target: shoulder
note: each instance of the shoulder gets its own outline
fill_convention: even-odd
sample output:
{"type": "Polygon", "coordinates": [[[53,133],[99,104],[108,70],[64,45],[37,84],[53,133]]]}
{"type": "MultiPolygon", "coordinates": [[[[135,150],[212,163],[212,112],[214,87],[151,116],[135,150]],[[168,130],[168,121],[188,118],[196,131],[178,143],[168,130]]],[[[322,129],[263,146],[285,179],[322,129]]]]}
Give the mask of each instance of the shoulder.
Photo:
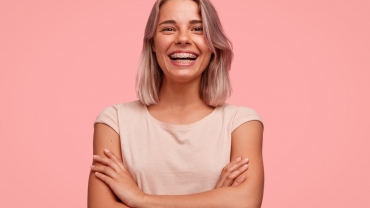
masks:
{"type": "Polygon", "coordinates": [[[224,118],[227,118],[231,120],[232,124],[232,131],[234,130],[241,125],[247,122],[252,121],[259,121],[262,125],[263,123],[261,116],[257,113],[257,111],[252,108],[243,106],[237,106],[232,104],[226,103],[219,107],[224,115],[224,118]]]}
{"type": "Polygon", "coordinates": [[[252,108],[243,106],[237,106],[232,104],[226,103],[219,107],[223,113],[224,114],[229,115],[235,118],[242,117],[247,117],[251,119],[260,120],[262,123],[262,119],[260,116],[257,112],[257,111],[252,108]]]}
{"type": "Polygon", "coordinates": [[[135,101],[128,102],[115,104],[116,105],[112,105],[104,109],[99,115],[99,116],[104,115],[114,116],[117,117],[119,112],[128,110],[129,111],[134,111],[141,110],[145,107],[139,100],[135,100],[135,101]]]}
{"type": "Polygon", "coordinates": [[[120,103],[113,105],[110,106],[102,110],[95,120],[94,124],[98,123],[102,123],[107,125],[109,126],[119,134],[119,121],[122,116],[127,117],[129,117],[138,113],[142,111],[146,108],[145,107],[140,101],[136,100],[137,101],[133,101],[124,103],[120,103]]]}
{"type": "Polygon", "coordinates": [[[225,112],[230,113],[238,114],[239,113],[243,113],[254,114],[258,115],[257,111],[252,108],[244,106],[239,106],[228,103],[224,103],[220,108],[222,108],[225,112]]]}

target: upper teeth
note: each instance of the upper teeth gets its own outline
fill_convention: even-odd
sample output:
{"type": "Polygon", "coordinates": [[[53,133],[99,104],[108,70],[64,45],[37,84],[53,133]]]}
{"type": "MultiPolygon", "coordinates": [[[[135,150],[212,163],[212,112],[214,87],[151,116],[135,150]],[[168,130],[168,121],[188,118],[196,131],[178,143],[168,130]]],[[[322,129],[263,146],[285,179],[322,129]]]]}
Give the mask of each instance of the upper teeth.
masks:
{"type": "Polygon", "coordinates": [[[175,54],[171,54],[171,58],[196,58],[197,56],[193,54],[189,53],[173,53],[175,54]]]}

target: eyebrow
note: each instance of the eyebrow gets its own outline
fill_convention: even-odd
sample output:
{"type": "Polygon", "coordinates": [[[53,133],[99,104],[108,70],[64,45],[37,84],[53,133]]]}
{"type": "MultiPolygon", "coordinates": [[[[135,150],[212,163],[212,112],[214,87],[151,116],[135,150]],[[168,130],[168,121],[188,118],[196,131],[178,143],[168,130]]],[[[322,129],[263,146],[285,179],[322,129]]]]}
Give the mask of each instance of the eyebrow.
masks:
{"type": "MultiPolygon", "coordinates": [[[[166,20],[162,22],[158,25],[167,24],[176,24],[176,21],[174,20],[166,20]]],[[[192,20],[188,22],[191,24],[195,24],[202,23],[202,20],[192,20]]]]}

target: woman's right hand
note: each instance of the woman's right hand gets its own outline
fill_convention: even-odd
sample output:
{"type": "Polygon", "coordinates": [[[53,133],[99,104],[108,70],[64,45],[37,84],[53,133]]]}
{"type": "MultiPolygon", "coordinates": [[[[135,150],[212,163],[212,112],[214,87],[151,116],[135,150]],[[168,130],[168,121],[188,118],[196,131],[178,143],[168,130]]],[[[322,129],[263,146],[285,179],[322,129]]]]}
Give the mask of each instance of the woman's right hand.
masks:
{"type": "Polygon", "coordinates": [[[224,167],[222,171],[218,181],[215,187],[216,190],[216,188],[233,186],[237,186],[245,181],[245,179],[246,179],[244,175],[242,175],[248,168],[248,162],[249,162],[248,158],[243,159],[239,157],[224,167]]]}

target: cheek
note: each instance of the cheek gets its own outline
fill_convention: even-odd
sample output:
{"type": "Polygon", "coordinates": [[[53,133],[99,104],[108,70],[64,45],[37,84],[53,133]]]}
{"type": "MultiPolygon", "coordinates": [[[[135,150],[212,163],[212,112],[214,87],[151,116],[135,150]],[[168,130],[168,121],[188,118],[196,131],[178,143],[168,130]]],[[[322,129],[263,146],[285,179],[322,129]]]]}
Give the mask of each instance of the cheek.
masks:
{"type": "Polygon", "coordinates": [[[206,69],[209,64],[210,64],[211,60],[212,54],[207,54],[207,56],[204,56],[204,58],[202,64],[202,68],[206,69]]]}
{"type": "Polygon", "coordinates": [[[207,44],[205,43],[201,44],[198,44],[198,48],[202,54],[204,58],[206,61],[210,61],[211,56],[213,52],[209,49],[207,44]]]}
{"type": "Polygon", "coordinates": [[[158,38],[154,38],[154,44],[156,52],[162,52],[162,53],[166,51],[169,46],[170,48],[170,46],[172,42],[173,41],[169,38],[163,37],[156,37],[158,38]]]}
{"type": "Polygon", "coordinates": [[[206,42],[206,40],[204,36],[195,36],[193,39],[194,43],[196,43],[198,45],[199,49],[204,50],[208,49],[209,51],[208,46],[206,42]]]}
{"type": "Polygon", "coordinates": [[[155,41],[153,45],[153,50],[155,53],[156,58],[159,63],[163,60],[163,55],[165,55],[166,54],[163,48],[163,44],[159,41],[155,41]]]}

